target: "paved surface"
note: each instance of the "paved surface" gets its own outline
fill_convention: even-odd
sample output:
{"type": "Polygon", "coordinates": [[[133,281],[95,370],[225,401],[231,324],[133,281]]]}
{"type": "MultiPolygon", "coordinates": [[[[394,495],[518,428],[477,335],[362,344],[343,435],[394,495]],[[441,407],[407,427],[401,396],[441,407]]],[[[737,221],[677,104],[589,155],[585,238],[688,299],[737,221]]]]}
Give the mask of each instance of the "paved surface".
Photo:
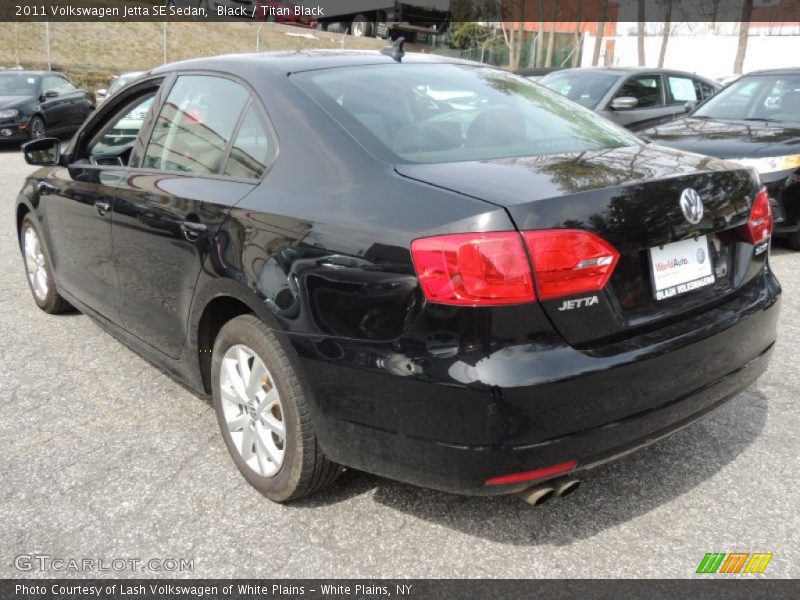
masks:
{"type": "Polygon", "coordinates": [[[211,407],[124,347],[83,315],[48,316],[37,309],[30,295],[16,243],[12,213],[14,197],[29,169],[15,150],[0,150],[0,327],[3,337],[0,349],[0,407],[0,577],[23,575],[13,567],[15,555],[37,553],[66,558],[194,558],[194,577],[690,577],[706,551],[768,551],[775,555],[765,575],[800,578],[800,501],[795,478],[800,468],[800,368],[800,256],[779,243],[773,254],[773,265],[785,288],[779,345],[769,372],[757,384],[706,419],[641,452],[587,474],[578,492],[535,509],[514,498],[465,498],[421,489],[357,472],[347,472],[333,487],[309,500],[287,506],[273,505],[249,487],[236,471],[222,443],[211,407]]]}

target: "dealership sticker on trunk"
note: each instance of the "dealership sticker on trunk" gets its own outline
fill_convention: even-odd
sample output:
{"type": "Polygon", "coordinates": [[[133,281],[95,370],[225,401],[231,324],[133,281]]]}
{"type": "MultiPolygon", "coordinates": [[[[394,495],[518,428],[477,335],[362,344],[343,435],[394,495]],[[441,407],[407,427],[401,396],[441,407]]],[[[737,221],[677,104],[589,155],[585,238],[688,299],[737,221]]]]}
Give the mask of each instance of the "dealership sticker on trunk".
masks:
{"type": "Polygon", "coordinates": [[[673,243],[650,249],[651,267],[652,278],[656,300],[664,300],[714,283],[714,277],[708,247],[708,241],[706,236],[701,236],[696,238],[673,243]]]}

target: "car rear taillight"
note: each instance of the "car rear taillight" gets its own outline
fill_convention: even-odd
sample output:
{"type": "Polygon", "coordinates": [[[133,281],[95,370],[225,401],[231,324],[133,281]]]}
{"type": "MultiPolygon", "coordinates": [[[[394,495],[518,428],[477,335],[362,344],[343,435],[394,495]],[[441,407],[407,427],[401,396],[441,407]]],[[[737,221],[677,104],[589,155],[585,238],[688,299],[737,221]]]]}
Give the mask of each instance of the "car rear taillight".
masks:
{"type": "Polygon", "coordinates": [[[546,300],[601,290],[606,284],[619,258],[619,254],[613,247],[593,233],[577,230],[542,230],[519,233],[514,231],[444,235],[418,239],[411,243],[412,258],[425,296],[432,302],[457,305],[502,305],[529,302],[536,298],[534,278],[538,287],[539,298],[546,300]],[[531,262],[526,254],[523,239],[530,254],[531,262]],[[534,274],[529,269],[532,262],[534,274]]]}
{"type": "Polygon", "coordinates": [[[745,240],[755,245],[766,240],[771,236],[773,228],[773,223],[771,210],[767,189],[763,188],[757,193],[747,223],[739,228],[740,233],[745,240]]]}
{"type": "Polygon", "coordinates": [[[606,285],[619,259],[619,253],[610,244],[591,232],[579,230],[544,230],[523,232],[531,257],[540,299],[549,300],[561,297],[599,291],[606,285]]]}
{"type": "Polygon", "coordinates": [[[528,302],[535,299],[534,288],[528,259],[519,234],[514,231],[502,232],[445,235],[419,239],[412,242],[411,249],[414,265],[425,295],[432,302],[459,305],[498,305],[528,302]]]}

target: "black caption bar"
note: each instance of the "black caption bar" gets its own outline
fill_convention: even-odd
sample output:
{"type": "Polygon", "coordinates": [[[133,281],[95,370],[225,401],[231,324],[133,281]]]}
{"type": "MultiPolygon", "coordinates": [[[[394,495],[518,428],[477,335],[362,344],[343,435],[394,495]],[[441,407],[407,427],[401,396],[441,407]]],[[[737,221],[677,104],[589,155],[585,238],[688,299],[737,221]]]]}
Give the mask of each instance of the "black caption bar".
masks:
{"type": "Polygon", "coordinates": [[[1,0],[0,5],[0,21],[219,21],[249,19],[272,20],[277,17],[275,10],[287,10],[295,17],[348,22],[356,15],[364,15],[375,22],[435,20],[445,15],[452,22],[510,23],[543,21],[576,22],[608,21],[627,22],[645,21],[650,22],[739,22],[800,23],[800,0],[644,0],[641,9],[637,0],[1,0]]]}
{"type": "Polygon", "coordinates": [[[579,598],[647,599],[651,600],[689,598],[731,600],[761,598],[779,599],[800,597],[800,583],[796,580],[733,579],[720,577],[679,580],[317,580],[146,580],[139,579],[99,580],[32,580],[0,580],[0,598],[6,600],[193,600],[207,598],[217,600],[309,599],[344,600],[348,599],[375,600],[390,598],[405,600],[462,600],[492,598],[500,600],[517,600],[579,598]]]}

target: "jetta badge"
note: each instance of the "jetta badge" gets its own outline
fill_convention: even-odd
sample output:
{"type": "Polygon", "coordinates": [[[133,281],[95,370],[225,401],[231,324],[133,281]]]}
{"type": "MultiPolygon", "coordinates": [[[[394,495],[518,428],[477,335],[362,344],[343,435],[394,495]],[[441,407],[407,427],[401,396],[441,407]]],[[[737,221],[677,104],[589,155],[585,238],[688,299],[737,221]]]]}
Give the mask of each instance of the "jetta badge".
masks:
{"type": "Polygon", "coordinates": [[[694,225],[698,224],[702,220],[704,213],[704,205],[698,193],[693,188],[687,188],[682,193],[680,199],[680,205],[683,213],[686,219],[690,224],[694,225]]]}

